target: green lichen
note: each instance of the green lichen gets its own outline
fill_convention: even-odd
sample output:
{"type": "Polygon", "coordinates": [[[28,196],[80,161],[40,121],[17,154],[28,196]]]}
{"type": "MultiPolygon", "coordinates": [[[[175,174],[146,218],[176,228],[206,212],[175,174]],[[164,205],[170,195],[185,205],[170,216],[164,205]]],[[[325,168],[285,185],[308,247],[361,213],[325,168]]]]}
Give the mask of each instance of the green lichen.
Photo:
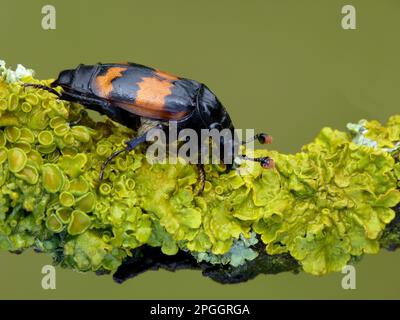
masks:
{"type": "Polygon", "coordinates": [[[293,259],[285,270],[294,269],[299,265],[307,272],[318,275],[341,270],[349,261],[365,253],[378,253],[380,237],[395,215],[393,208],[400,202],[400,193],[397,189],[400,169],[391,153],[386,148],[395,148],[400,136],[400,117],[392,117],[387,126],[365,121],[352,131],[376,143],[370,145],[353,140],[354,135],[324,128],[314,141],[303,148],[302,152],[292,155],[281,154],[275,151],[257,150],[253,156],[271,156],[276,162],[276,169],[266,170],[246,160],[235,170],[228,172],[220,165],[205,165],[207,183],[202,195],[197,195],[198,173],[195,166],[179,163],[175,165],[147,163],[144,155],[145,145],[127,154],[122,154],[107,166],[103,181],[99,181],[99,171],[104,161],[111,153],[124,147],[124,142],[136,133],[110,120],[95,121],[82,111],[83,107],[77,104],[57,100],[55,96],[43,90],[22,87],[19,81],[47,84],[51,81],[38,81],[29,73],[14,74],[0,64],[0,249],[18,252],[31,247],[50,253],[61,265],[83,271],[116,270],[135,249],[145,245],[160,248],[165,255],[174,255],[181,251],[189,251],[200,262],[229,265],[228,269],[247,266],[249,261],[273,261],[278,265],[288,257],[293,259]],[[269,255],[258,255],[260,245],[269,255]],[[69,125],[81,117],[79,125],[69,125]]]}
{"type": "Polygon", "coordinates": [[[347,126],[353,137],[353,142],[359,145],[364,145],[372,147],[381,149],[391,153],[398,150],[400,147],[400,118],[399,114],[394,116],[390,117],[386,125],[383,125],[377,121],[373,120],[374,121],[360,120],[357,124],[349,123],[347,126]]]}
{"type": "MultiPolygon", "coordinates": [[[[386,226],[394,217],[393,207],[400,201],[400,195],[396,188],[397,180],[393,172],[394,160],[387,152],[351,143],[345,133],[324,128],[315,141],[303,148],[303,152],[295,155],[275,155],[281,188],[267,192],[270,198],[265,206],[269,209],[255,225],[255,231],[261,233],[263,242],[267,244],[267,251],[271,254],[288,252],[301,263],[305,271],[315,274],[323,274],[333,271],[339,271],[350,260],[351,256],[358,256],[364,253],[377,253],[379,249],[379,237],[386,226]]],[[[266,179],[263,189],[267,191],[270,187],[266,179]]]]}
{"type": "Polygon", "coordinates": [[[250,238],[245,238],[241,235],[239,239],[235,240],[229,251],[227,253],[220,255],[216,255],[209,252],[194,252],[192,253],[198,262],[205,261],[212,264],[229,264],[234,267],[237,267],[243,265],[248,261],[255,259],[259,255],[253,248],[258,242],[255,232],[252,232],[250,238]]]}

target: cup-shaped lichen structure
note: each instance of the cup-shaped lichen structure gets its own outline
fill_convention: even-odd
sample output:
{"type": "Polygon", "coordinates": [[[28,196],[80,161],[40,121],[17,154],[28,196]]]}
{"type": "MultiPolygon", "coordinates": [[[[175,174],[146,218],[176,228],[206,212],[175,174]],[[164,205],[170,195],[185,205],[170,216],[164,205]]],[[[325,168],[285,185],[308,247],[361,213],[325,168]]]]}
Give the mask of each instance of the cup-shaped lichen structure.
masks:
{"type": "Polygon", "coordinates": [[[318,275],[339,271],[354,257],[378,252],[380,238],[387,224],[393,220],[395,213],[392,208],[400,202],[400,194],[397,189],[400,172],[392,154],[400,135],[400,117],[392,117],[386,127],[374,122],[362,122],[364,131],[345,133],[325,127],[313,142],[303,147],[302,151],[291,156],[274,151],[258,150],[248,156],[270,156],[275,160],[276,168],[267,170],[245,160],[236,170],[226,171],[222,165],[206,165],[206,184],[203,194],[197,194],[198,174],[195,164],[149,164],[144,154],[146,144],[113,160],[106,168],[103,180],[99,181],[99,172],[102,164],[109,155],[125,146],[125,142],[135,135],[134,131],[106,118],[96,121],[84,113],[81,105],[60,100],[54,95],[44,90],[21,86],[22,82],[47,84],[51,81],[40,81],[29,76],[9,82],[4,71],[0,81],[0,249],[12,251],[20,251],[31,247],[52,254],[56,262],[80,271],[115,271],[134,249],[144,245],[160,248],[165,255],[175,255],[180,250],[191,253],[198,261],[239,266],[258,256],[253,246],[260,243],[269,255],[290,254],[306,272],[318,275]],[[377,141],[375,145],[367,145],[364,141],[377,141]]]}

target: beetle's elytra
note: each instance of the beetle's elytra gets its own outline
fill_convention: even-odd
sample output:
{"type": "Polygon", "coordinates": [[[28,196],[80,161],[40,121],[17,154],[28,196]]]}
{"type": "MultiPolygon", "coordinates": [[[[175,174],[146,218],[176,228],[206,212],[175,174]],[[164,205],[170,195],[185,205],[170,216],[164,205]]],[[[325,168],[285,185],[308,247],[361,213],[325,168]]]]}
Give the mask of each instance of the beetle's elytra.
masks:
{"type": "MultiPolygon", "coordinates": [[[[168,128],[168,121],[176,121],[178,130],[190,128],[198,132],[202,129],[230,129],[233,135],[234,126],[226,110],[218,99],[207,86],[194,80],[183,78],[142,65],[134,63],[107,63],[109,64],[79,65],[78,68],[61,71],[57,79],[49,87],[35,84],[25,84],[25,86],[31,86],[47,90],[57,95],[60,99],[80,103],[88,108],[107,115],[112,119],[142,133],[138,136],[127,142],[127,147],[111,155],[104,163],[99,177],[102,179],[104,169],[111,160],[122,152],[131,150],[141,143],[145,142],[146,132],[142,132],[139,127],[145,122],[163,129],[168,128]],[[59,86],[63,89],[61,94],[52,89],[59,86]]],[[[260,162],[262,166],[267,168],[273,166],[273,161],[267,157],[253,159],[245,158],[260,162]]],[[[255,137],[262,143],[270,143],[270,135],[260,134],[255,137]]],[[[204,169],[202,165],[198,165],[200,172],[201,182],[200,193],[204,187],[204,169]]],[[[221,144],[226,143],[221,139],[221,144]]]]}

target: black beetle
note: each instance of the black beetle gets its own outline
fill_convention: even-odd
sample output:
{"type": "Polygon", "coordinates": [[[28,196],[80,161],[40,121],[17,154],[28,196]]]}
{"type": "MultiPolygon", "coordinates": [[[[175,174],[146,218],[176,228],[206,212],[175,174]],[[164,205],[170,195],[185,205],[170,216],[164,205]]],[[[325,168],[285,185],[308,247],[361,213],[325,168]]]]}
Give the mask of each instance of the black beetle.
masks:
{"type": "MultiPolygon", "coordinates": [[[[76,102],[108,116],[115,121],[123,124],[139,132],[139,135],[126,142],[126,148],[116,152],[107,158],[101,169],[100,176],[101,181],[106,166],[112,159],[124,151],[128,152],[141,143],[146,142],[146,134],[150,128],[156,127],[167,130],[169,121],[176,121],[178,131],[185,128],[190,128],[200,133],[201,129],[229,129],[234,137],[234,127],[228,113],[218,99],[207,86],[196,81],[175,76],[149,67],[134,63],[110,63],[106,64],[86,65],[81,64],[75,69],[65,70],[61,72],[56,80],[49,87],[42,85],[25,83],[24,85],[43,89],[53,93],[63,100],[76,102]],[[58,86],[62,87],[62,92],[58,93],[54,88],[58,86]],[[141,130],[146,122],[146,130],[141,130]]],[[[269,157],[253,158],[242,156],[245,160],[259,161],[264,168],[269,168],[273,166],[273,161],[269,157]]],[[[261,143],[270,143],[272,138],[268,135],[261,133],[253,137],[261,143]]],[[[200,192],[204,189],[205,176],[203,164],[198,164],[201,183],[200,192]]],[[[220,138],[220,149],[224,151],[223,144],[230,142],[220,138]]]]}

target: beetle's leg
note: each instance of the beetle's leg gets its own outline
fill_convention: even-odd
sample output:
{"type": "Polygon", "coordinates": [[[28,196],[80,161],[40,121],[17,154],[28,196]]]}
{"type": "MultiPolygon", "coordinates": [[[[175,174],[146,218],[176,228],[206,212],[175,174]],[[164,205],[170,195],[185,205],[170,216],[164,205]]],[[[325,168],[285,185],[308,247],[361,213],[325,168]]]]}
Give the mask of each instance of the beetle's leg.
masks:
{"type": "Polygon", "coordinates": [[[272,136],[265,133],[258,133],[253,137],[246,141],[243,141],[242,144],[244,145],[256,140],[257,140],[262,144],[271,144],[272,142],[272,136]]]}
{"type": "Polygon", "coordinates": [[[77,125],[78,125],[84,116],[88,116],[86,115],[88,114],[86,110],[82,109],[81,109],[79,113],[79,115],[78,119],[73,121],[69,122],[70,127],[77,125]]]}
{"type": "Polygon", "coordinates": [[[244,155],[242,155],[241,159],[257,162],[259,162],[262,167],[266,169],[271,169],[275,167],[275,163],[274,160],[269,157],[265,157],[251,158],[244,155]]]}
{"type": "Polygon", "coordinates": [[[59,98],[61,97],[61,94],[54,89],[50,87],[43,85],[39,84],[27,83],[23,83],[22,86],[27,87],[33,87],[38,89],[42,89],[54,94],[59,98]]]}
{"type": "Polygon", "coordinates": [[[198,171],[200,183],[200,187],[197,193],[199,195],[201,195],[203,193],[205,185],[205,173],[204,164],[197,164],[198,171]]]}
{"type": "Polygon", "coordinates": [[[119,150],[115,152],[108,157],[103,164],[102,164],[99,178],[100,178],[101,181],[103,179],[104,171],[109,162],[123,152],[128,152],[130,151],[140,144],[146,141],[146,138],[147,132],[142,135],[138,137],[133,138],[125,143],[127,144],[126,148],[119,150]]]}
{"type": "Polygon", "coordinates": [[[137,146],[142,143],[146,141],[147,134],[148,134],[150,130],[155,129],[162,129],[162,125],[158,124],[144,133],[140,135],[139,136],[125,142],[127,146],[123,149],[117,151],[110,155],[102,165],[99,177],[101,181],[103,179],[104,171],[109,162],[123,152],[128,152],[132,150],[137,146]]]}

